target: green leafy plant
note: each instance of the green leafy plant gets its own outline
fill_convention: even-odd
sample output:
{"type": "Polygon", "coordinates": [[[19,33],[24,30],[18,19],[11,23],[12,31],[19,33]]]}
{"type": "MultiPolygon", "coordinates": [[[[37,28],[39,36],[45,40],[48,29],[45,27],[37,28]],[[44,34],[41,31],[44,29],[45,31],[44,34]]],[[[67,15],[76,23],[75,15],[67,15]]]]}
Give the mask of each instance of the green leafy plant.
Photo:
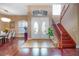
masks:
{"type": "Polygon", "coordinates": [[[4,33],[5,31],[7,34],[8,30],[9,29],[4,29],[4,33]]]}
{"type": "Polygon", "coordinates": [[[54,36],[53,30],[50,28],[48,28],[48,33],[47,33],[50,39],[50,36],[54,36]]]}

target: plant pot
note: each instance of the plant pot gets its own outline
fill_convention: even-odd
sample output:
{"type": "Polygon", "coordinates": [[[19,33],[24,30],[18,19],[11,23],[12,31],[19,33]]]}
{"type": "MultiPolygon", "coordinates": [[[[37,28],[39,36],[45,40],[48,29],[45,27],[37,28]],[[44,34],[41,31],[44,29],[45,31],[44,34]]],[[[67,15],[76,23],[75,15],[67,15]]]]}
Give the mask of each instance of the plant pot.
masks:
{"type": "Polygon", "coordinates": [[[54,40],[54,36],[50,36],[50,39],[54,40]]]}

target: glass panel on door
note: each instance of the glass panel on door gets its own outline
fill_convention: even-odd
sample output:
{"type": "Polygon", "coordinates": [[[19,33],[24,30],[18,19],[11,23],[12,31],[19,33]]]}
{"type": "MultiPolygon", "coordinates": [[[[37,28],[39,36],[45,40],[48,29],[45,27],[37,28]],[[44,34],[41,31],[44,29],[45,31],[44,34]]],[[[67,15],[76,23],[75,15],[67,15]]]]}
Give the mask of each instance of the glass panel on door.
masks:
{"type": "Polygon", "coordinates": [[[46,34],[46,23],[44,22],[42,22],[42,33],[45,34],[46,34]]]}
{"type": "Polygon", "coordinates": [[[42,17],[41,20],[41,38],[48,38],[47,32],[49,27],[49,18],[47,17],[42,17]]]}
{"type": "Polygon", "coordinates": [[[38,22],[34,22],[34,29],[33,30],[36,35],[38,32],[38,22]]]}
{"type": "Polygon", "coordinates": [[[34,17],[31,19],[31,38],[39,38],[40,37],[39,34],[40,33],[39,30],[40,26],[39,28],[39,22],[38,18],[34,17]]]}

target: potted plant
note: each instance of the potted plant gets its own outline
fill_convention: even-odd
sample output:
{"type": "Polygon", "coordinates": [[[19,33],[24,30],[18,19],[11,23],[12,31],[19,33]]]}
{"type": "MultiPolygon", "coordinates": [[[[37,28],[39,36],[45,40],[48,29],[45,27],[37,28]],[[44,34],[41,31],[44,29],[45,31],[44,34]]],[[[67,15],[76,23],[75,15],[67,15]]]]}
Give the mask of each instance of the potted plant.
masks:
{"type": "Polygon", "coordinates": [[[54,31],[49,27],[48,29],[48,33],[47,33],[50,39],[52,39],[54,35],[54,31]]]}

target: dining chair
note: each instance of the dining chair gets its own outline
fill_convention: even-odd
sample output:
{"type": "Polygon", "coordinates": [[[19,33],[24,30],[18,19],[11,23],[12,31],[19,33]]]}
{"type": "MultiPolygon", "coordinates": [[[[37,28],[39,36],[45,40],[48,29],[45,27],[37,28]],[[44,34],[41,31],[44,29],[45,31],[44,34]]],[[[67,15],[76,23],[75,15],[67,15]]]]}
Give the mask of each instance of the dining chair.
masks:
{"type": "Polygon", "coordinates": [[[15,39],[15,37],[16,33],[14,31],[12,34],[12,38],[15,39]]]}
{"type": "Polygon", "coordinates": [[[3,37],[0,37],[0,44],[1,46],[2,42],[3,37]]]}
{"type": "Polygon", "coordinates": [[[8,42],[8,37],[10,32],[8,32],[7,34],[6,32],[5,42],[8,42]]]}
{"type": "Polygon", "coordinates": [[[10,32],[7,38],[10,42],[12,37],[12,32],[10,32]]]}

